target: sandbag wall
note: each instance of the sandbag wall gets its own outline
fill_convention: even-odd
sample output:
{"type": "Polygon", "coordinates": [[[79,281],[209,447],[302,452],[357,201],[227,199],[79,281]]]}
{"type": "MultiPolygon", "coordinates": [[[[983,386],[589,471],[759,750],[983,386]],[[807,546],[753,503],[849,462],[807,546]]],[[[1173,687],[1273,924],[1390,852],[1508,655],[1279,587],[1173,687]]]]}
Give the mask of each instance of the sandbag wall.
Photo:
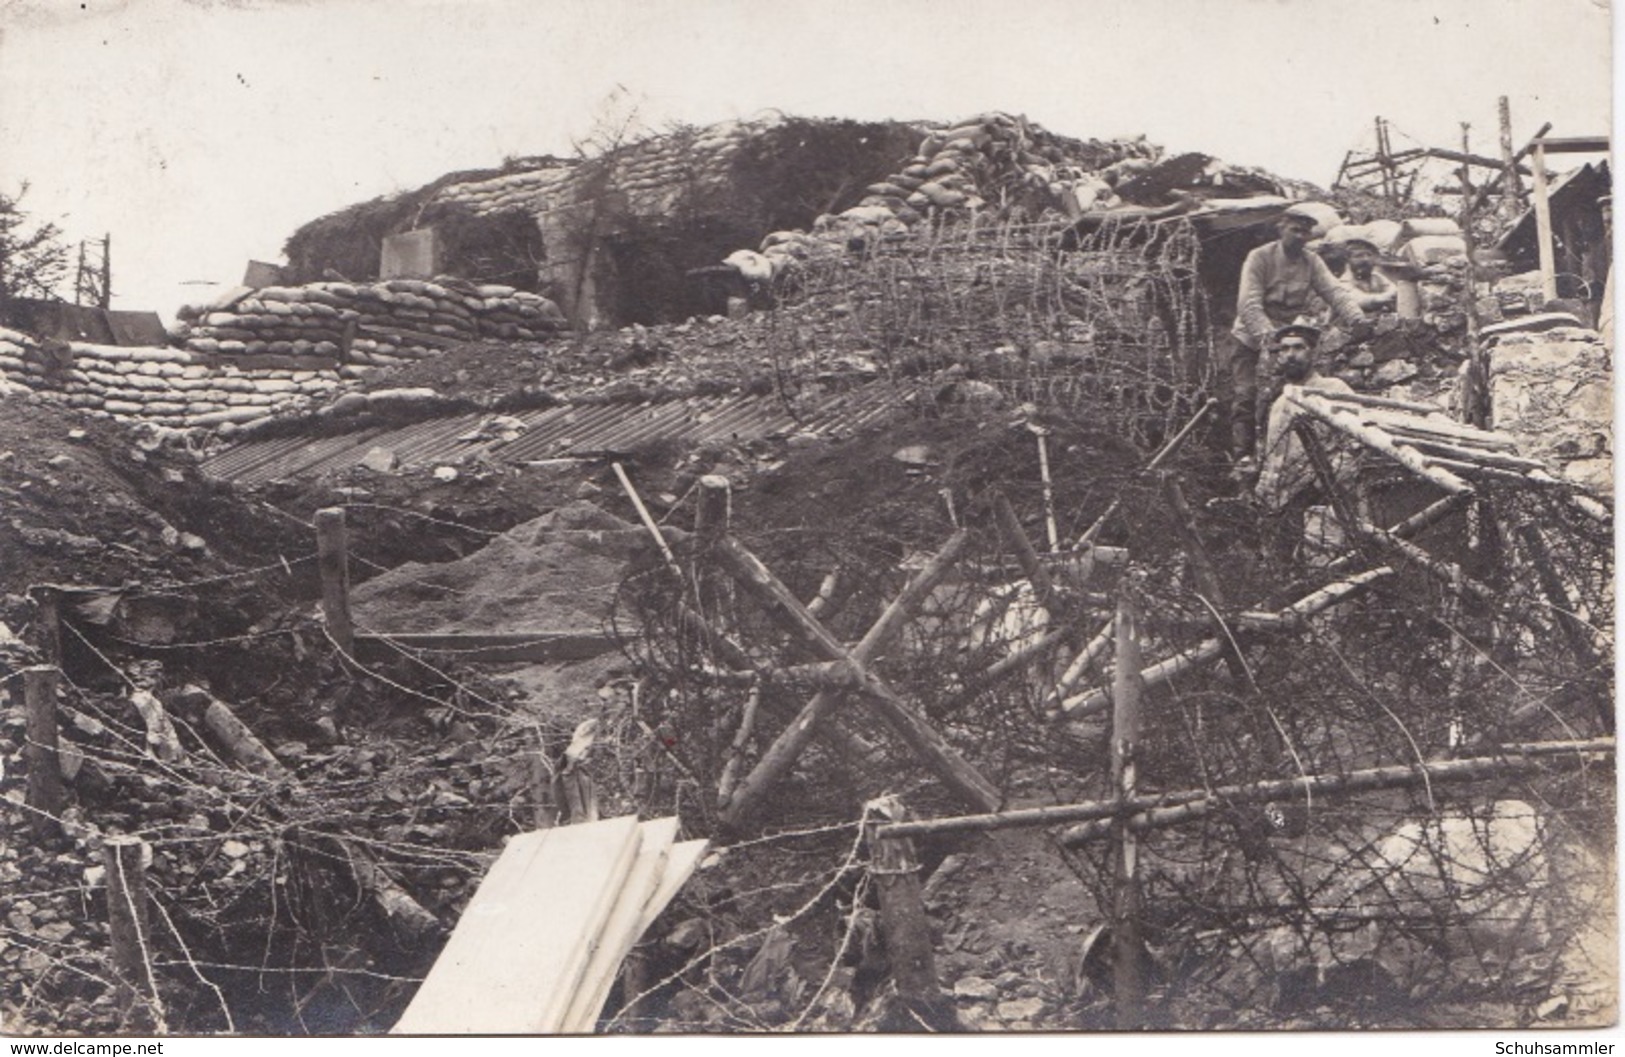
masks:
{"type": "Polygon", "coordinates": [[[693,131],[679,131],[629,144],[586,162],[559,163],[556,167],[514,173],[482,180],[449,185],[438,192],[433,202],[463,205],[480,215],[517,210],[539,215],[591,201],[610,189],[624,201],[616,210],[636,217],[667,214],[694,186],[724,186],[735,153],[756,136],[784,121],[777,116],[755,121],[727,121],[693,131]]]}
{"type": "Polygon", "coordinates": [[[549,299],[502,285],[476,285],[459,280],[392,279],[373,284],[326,282],[293,287],[265,287],[207,309],[182,309],[177,337],[191,351],[256,356],[316,356],[330,359],[352,378],[367,366],[392,366],[429,356],[452,343],[487,338],[534,340],[550,336],[564,326],[563,316],[549,299]],[[337,364],[348,332],[350,341],[342,364],[337,364]]]}
{"type": "Polygon", "coordinates": [[[48,393],[65,406],[175,428],[205,427],[223,429],[265,418],[281,410],[303,406],[337,389],[341,383],[335,371],[278,367],[248,368],[200,354],[173,348],[107,346],[73,342],[66,346],[71,359],[55,354],[34,339],[19,332],[0,329],[0,376],[37,392],[48,393]]]}
{"type": "Polygon", "coordinates": [[[911,160],[901,170],[869,186],[858,204],[837,214],[824,214],[814,221],[811,232],[799,230],[772,232],[764,238],[759,251],[740,251],[727,260],[745,274],[779,275],[799,261],[844,251],[858,241],[866,245],[901,236],[929,216],[945,212],[973,212],[993,204],[1004,208],[1021,202],[1037,208],[1051,207],[1074,213],[1118,205],[1109,177],[1117,168],[1135,160],[1150,160],[1157,149],[1142,141],[1124,142],[1077,141],[1054,135],[1024,118],[994,111],[928,134],[911,160]]]}

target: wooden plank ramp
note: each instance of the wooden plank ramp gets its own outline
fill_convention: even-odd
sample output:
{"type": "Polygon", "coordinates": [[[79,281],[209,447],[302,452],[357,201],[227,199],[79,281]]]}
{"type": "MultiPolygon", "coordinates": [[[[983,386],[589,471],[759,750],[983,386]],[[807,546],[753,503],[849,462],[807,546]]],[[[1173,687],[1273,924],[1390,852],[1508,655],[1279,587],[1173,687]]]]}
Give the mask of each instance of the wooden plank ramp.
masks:
{"type": "Polygon", "coordinates": [[[624,956],[696,867],[707,842],[694,841],[676,845],[677,818],[640,822],[634,815],[589,823],[541,830],[513,837],[489,870],[430,971],[392,1032],[398,1034],[547,1034],[592,1031],[624,956]]]}

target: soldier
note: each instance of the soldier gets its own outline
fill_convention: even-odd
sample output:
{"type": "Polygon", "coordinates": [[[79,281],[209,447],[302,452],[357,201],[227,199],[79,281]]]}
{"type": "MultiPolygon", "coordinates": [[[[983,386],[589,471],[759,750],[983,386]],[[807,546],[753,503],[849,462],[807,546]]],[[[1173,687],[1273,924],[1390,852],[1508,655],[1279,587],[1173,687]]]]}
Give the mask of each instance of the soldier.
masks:
{"type": "Polygon", "coordinates": [[[1220,352],[1219,394],[1228,406],[1231,458],[1236,462],[1237,476],[1246,479],[1256,473],[1256,443],[1260,419],[1268,408],[1258,406],[1260,353],[1268,349],[1278,329],[1292,322],[1307,310],[1312,294],[1329,304],[1337,317],[1358,340],[1369,334],[1370,326],[1354,293],[1338,281],[1323,260],[1306,249],[1316,221],[1310,213],[1289,209],[1278,223],[1279,239],[1253,250],[1246,259],[1241,274],[1235,323],[1220,352]]]}

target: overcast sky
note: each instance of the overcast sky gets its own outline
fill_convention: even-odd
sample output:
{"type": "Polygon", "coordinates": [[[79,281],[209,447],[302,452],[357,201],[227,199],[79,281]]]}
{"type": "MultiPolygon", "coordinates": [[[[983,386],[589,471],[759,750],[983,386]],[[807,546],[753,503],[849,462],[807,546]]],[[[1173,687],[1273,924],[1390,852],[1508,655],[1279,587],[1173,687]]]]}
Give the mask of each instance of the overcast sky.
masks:
{"type": "Polygon", "coordinates": [[[1471,121],[1474,150],[1497,153],[1496,97],[1508,94],[1519,143],[1549,120],[1556,135],[1598,134],[1610,129],[1611,12],[1601,0],[826,0],[814,4],[753,0],[87,0],[0,0],[0,190],[31,182],[25,205],[77,238],[113,234],[115,307],[172,311],[191,293],[184,280],[236,283],[248,258],[279,261],[282,242],[303,222],[353,202],[416,187],[450,170],[499,165],[505,156],[569,152],[619,84],[653,124],[747,117],[769,108],[804,116],[954,120],[988,109],[1023,113],[1056,132],[1083,137],[1145,134],[1153,142],[1328,184],[1347,150],[1368,145],[1375,115],[1428,145],[1459,147],[1462,120],[1471,121]]]}

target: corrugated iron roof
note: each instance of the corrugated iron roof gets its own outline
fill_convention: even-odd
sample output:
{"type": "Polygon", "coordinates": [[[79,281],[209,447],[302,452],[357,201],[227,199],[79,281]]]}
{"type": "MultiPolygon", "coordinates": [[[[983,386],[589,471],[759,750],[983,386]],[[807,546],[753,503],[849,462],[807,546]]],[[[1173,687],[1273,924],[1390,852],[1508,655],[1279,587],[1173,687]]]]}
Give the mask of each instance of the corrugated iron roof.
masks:
{"type": "Polygon", "coordinates": [[[512,414],[525,428],[516,436],[486,427],[494,415],[481,412],[442,417],[394,428],[373,426],[329,438],[286,437],[245,442],[204,462],[203,470],[211,475],[248,484],[316,475],[358,465],[372,448],[390,449],[403,469],[454,463],[479,454],[508,464],[629,452],[642,445],[661,442],[695,445],[718,442],[743,443],[800,432],[831,438],[845,436],[883,417],[912,399],[912,387],[874,383],[812,401],[795,414],[777,395],[732,395],[654,401],[563,405],[512,414]]]}

